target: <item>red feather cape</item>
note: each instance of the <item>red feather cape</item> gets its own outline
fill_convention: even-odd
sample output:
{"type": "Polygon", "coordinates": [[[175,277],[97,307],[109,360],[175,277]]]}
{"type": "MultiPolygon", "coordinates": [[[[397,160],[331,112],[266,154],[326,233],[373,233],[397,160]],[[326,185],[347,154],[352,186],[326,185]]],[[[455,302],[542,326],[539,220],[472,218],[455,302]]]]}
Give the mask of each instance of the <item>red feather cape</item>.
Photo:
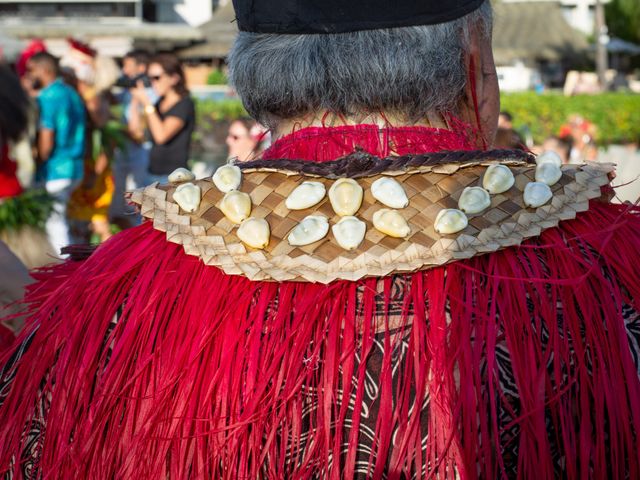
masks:
{"type": "MultiPolygon", "coordinates": [[[[17,344],[30,342],[18,362],[12,362],[12,350],[3,355],[3,380],[15,376],[0,411],[0,470],[5,469],[30,440],[23,437],[25,425],[34,418],[35,405],[49,404],[44,440],[37,445],[39,469],[45,478],[127,479],[242,478],[352,478],[355,467],[355,449],[350,448],[338,463],[344,429],[352,446],[358,443],[360,408],[365,382],[364,358],[371,352],[375,326],[382,322],[375,314],[377,289],[390,299],[391,279],[335,282],[329,285],[253,282],[224,274],[188,255],[148,224],[122,233],[102,246],[87,261],[67,263],[43,272],[27,298],[33,313],[17,344]],[[310,390],[318,395],[301,467],[286,463],[286,438],[293,453],[302,444],[301,419],[310,390]],[[355,413],[349,414],[343,398],[355,398],[355,413]]],[[[410,339],[400,379],[392,383],[392,347],[398,337],[384,334],[385,350],[378,383],[380,404],[370,460],[370,477],[400,478],[425,469],[435,478],[489,479],[505,476],[497,403],[504,394],[498,381],[497,341],[507,344],[521,411],[510,412],[518,429],[518,477],[546,479],[555,478],[550,442],[559,444],[568,478],[640,478],[638,433],[640,429],[640,384],[625,331],[623,305],[639,308],[640,212],[634,208],[592,202],[590,210],[518,247],[409,275],[402,316],[410,339]],[[428,440],[416,410],[429,398],[428,440]]],[[[17,478],[21,478],[19,456],[13,464],[17,478]]],[[[313,147],[327,152],[326,141],[313,147]]]]}

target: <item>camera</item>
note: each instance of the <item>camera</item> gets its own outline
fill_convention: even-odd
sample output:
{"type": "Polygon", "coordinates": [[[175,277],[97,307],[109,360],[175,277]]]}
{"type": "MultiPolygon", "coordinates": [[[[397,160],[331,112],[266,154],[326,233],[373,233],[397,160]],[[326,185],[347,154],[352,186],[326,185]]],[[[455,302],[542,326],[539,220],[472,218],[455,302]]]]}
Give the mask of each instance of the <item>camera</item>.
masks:
{"type": "Polygon", "coordinates": [[[135,77],[123,76],[118,79],[115,85],[118,87],[126,89],[131,89],[136,87],[138,82],[141,80],[145,88],[151,88],[151,82],[149,78],[146,74],[141,74],[135,77]]]}

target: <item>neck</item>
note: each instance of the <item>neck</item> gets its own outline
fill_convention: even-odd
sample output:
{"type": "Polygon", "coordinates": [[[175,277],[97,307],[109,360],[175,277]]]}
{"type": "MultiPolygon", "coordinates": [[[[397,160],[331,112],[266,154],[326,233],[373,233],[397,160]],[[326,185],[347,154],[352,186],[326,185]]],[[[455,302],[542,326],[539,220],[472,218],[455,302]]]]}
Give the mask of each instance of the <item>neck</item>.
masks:
{"type": "Polygon", "coordinates": [[[49,76],[51,77],[44,77],[42,78],[42,82],[43,88],[46,87],[47,87],[53,83],[58,77],[54,76],[49,76]]]}
{"type": "Polygon", "coordinates": [[[385,112],[379,113],[345,116],[325,111],[318,112],[320,113],[311,114],[295,119],[288,119],[279,123],[272,135],[275,140],[304,128],[311,127],[326,127],[349,126],[366,124],[379,126],[381,129],[393,127],[414,126],[419,126],[446,129],[449,129],[449,125],[445,117],[440,113],[429,113],[425,118],[412,122],[407,121],[406,116],[396,113],[385,112]]]}
{"type": "Polygon", "coordinates": [[[174,103],[180,100],[181,96],[174,90],[169,90],[164,96],[164,101],[168,103],[174,103]]]}

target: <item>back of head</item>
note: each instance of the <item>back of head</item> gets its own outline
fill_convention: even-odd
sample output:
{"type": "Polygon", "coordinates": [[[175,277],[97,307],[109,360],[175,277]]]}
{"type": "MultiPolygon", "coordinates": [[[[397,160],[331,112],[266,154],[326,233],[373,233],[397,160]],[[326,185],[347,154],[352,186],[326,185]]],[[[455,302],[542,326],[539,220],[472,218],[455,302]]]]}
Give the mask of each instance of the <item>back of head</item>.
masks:
{"type": "Polygon", "coordinates": [[[35,65],[40,67],[54,76],[57,76],[59,73],[59,66],[58,59],[50,53],[46,52],[39,52],[34,55],[29,59],[28,64],[35,65]]]}
{"type": "MultiPolygon", "coordinates": [[[[258,31],[241,31],[229,57],[230,79],[249,113],[261,123],[273,128],[282,120],[297,118],[313,112],[329,111],[343,116],[383,112],[401,116],[411,121],[424,118],[428,112],[453,112],[462,97],[468,76],[464,59],[469,47],[470,30],[479,27],[483,36],[490,37],[492,15],[491,4],[487,1],[477,8],[481,1],[475,3],[476,8],[464,16],[440,23],[426,24],[413,24],[392,28],[367,29],[361,25],[355,25],[355,31],[339,31],[335,33],[290,33],[286,34],[258,31]]],[[[408,0],[399,4],[414,4],[408,0]]],[[[401,24],[401,18],[394,24],[401,24]]]]}
{"type": "Polygon", "coordinates": [[[151,56],[146,50],[137,49],[129,52],[123,57],[126,59],[132,59],[138,66],[142,66],[146,67],[150,64],[151,56]]]}
{"type": "Polygon", "coordinates": [[[26,130],[28,122],[28,111],[29,101],[27,95],[22,88],[19,79],[7,65],[0,65],[0,145],[7,140],[18,140],[26,130]]]}

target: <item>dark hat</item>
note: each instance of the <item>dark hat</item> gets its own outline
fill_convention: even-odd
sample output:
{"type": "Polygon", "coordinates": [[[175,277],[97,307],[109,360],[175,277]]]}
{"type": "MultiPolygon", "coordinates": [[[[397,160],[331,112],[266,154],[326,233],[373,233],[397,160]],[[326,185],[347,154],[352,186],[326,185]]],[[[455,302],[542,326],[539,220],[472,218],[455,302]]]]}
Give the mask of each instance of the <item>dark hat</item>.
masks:
{"type": "Polygon", "coordinates": [[[337,33],[442,23],[457,19],[479,8],[486,0],[233,0],[239,30],[260,33],[299,34],[337,33]]]}

